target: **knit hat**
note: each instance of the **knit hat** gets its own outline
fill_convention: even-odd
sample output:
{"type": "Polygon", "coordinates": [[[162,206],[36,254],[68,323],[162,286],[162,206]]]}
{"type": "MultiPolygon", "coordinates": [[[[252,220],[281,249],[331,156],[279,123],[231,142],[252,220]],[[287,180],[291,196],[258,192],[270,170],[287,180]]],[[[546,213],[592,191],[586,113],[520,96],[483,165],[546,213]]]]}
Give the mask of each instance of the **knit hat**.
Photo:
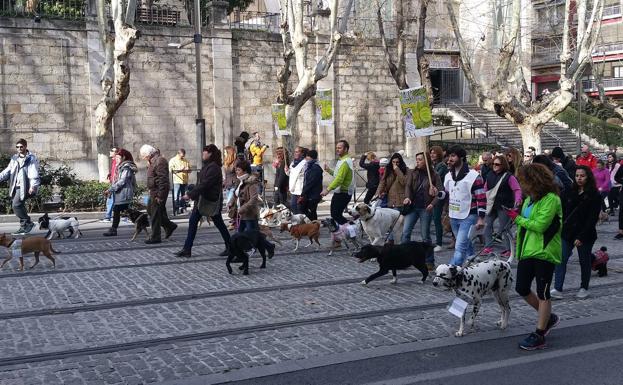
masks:
{"type": "Polygon", "coordinates": [[[565,158],[565,155],[563,149],[560,147],[554,147],[551,153],[552,158],[563,159],[565,158]]]}

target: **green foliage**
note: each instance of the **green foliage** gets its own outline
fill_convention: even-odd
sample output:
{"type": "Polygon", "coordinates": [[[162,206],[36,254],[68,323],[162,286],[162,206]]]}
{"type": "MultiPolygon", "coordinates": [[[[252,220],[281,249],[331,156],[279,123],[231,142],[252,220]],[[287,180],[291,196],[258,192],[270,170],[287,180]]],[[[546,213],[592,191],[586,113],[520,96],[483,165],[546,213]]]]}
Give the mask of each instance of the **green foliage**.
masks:
{"type": "Polygon", "coordinates": [[[452,125],[453,120],[451,116],[446,114],[434,114],[432,117],[433,125],[436,126],[448,126],[452,125]]]}
{"type": "Polygon", "coordinates": [[[109,188],[109,184],[96,181],[85,181],[66,187],[63,191],[63,199],[66,211],[74,211],[87,209],[89,210],[93,210],[101,208],[105,206],[106,199],[104,192],[109,188]]]}
{"type": "Polygon", "coordinates": [[[57,16],[65,18],[78,18],[83,16],[85,5],[85,0],[64,0],[60,1],[46,0],[41,0],[40,8],[42,15],[51,16],[57,16]]]}
{"type": "Polygon", "coordinates": [[[230,14],[233,10],[237,8],[243,11],[251,4],[252,4],[254,0],[228,0],[228,14],[230,14]]]}
{"type": "MultiPolygon", "coordinates": [[[[48,201],[52,198],[52,186],[40,186],[36,196],[26,199],[26,207],[29,212],[37,211],[40,212],[44,211],[44,203],[48,201]]],[[[12,200],[9,194],[9,187],[2,187],[0,190],[0,214],[12,214],[12,200]]]]}
{"type": "Polygon", "coordinates": [[[9,196],[9,191],[8,187],[0,187],[0,214],[9,214],[12,212],[11,203],[11,199],[9,196]]]}
{"type": "Polygon", "coordinates": [[[147,189],[146,185],[140,184],[138,184],[135,189],[134,193],[133,206],[138,209],[141,209],[145,207],[143,200],[143,194],[147,193],[147,189]]]}
{"type": "Polygon", "coordinates": [[[603,120],[594,116],[578,113],[573,107],[568,107],[557,116],[557,120],[566,123],[571,129],[580,130],[582,133],[594,138],[603,144],[621,146],[623,145],[623,128],[617,125],[607,123],[603,120]]]}

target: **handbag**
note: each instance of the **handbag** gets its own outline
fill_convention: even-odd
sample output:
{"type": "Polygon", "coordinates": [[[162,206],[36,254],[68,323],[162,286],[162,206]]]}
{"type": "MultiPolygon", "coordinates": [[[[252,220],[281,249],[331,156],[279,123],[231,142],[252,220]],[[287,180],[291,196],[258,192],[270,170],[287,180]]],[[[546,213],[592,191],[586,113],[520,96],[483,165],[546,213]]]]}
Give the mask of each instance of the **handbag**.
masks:
{"type": "Polygon", "coordinates": [[[215,201],[211,201],[206,199],[202,196],[200,196],[198,202],[198,211],[202,216],[211,217],[217,214],[221,201],[220,197],[215,201]]]}
{"type": "Polygon", "coordinates": [[[497,193],[498,190],[501,184],[506,178],[509,172],[505,172],[496,184],[494,188],[490,190],[486,191],[487,204],[486,207],[486,214],[489,215],[492,211],[497,193]]]}

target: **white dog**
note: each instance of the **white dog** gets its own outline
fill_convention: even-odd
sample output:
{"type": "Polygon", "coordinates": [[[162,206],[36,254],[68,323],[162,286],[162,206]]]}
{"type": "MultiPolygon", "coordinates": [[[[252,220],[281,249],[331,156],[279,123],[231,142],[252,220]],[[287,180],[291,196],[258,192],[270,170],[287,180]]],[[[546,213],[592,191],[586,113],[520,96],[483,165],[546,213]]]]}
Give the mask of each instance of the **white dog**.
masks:
{"type": "Polygon", "coordinates": [[[364,232],[369,236],[372,245],[382,245],[389,231],[393,233],[394,243],[399,245],[402,233],[402,218],[399,211],[389,208],[384,208],[372,207],[362,202],[356,204],[354,208],[350,213],[353,217],[358,217],[364,232]]]}
{"type": "Polygon", "coordinates": [[[70,232],[69,237],[79,238],[82,234],[79,229],[79,223],[76,217],[70,217],[58,218],[50,219],[46,212],[42,217],[41,216],[38,221],[40,230],[49,230],[45,237],[48,239],[52,239],[55,234],[60,238],[65,238],[64,232],[68,230],[70,232]]]}

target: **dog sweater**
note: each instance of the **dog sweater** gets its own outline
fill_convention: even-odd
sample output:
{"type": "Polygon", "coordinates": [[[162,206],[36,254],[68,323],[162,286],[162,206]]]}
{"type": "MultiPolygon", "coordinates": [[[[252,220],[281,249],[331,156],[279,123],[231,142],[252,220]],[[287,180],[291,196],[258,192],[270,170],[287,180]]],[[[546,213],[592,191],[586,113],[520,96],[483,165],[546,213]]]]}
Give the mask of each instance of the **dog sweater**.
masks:
{"type": "Polygon", "coordinates": [[[8,249],[9,253],[13,259],[14,258],[21,257],[22,255],[22,239],[14,239],[14,240],[11,245],[8,249]]]}

